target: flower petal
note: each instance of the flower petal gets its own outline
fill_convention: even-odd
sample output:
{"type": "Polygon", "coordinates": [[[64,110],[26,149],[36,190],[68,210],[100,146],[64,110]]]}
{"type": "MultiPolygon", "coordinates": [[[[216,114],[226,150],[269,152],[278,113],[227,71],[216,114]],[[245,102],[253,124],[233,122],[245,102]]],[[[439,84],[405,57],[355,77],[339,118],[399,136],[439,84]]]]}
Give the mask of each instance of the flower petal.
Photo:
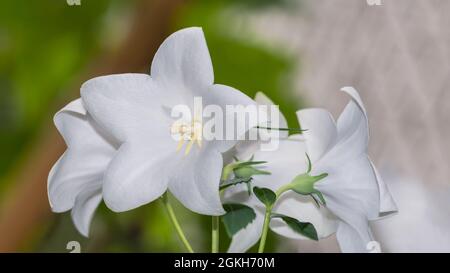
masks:
{"type": "Polygon", "coordinates": [[[347,105],[339,117],[337,122],[338,142],[335,147],[333,153],[346,154],[345,158],[350,158],[358,155],[365,152],[366,154],[369,140],[369,131],[367,115],[361,99],[357,91],[351,87],[345,87],[340,89],[351,96],[352,100],[347,105]]]}
{"type": "MultiPolygon", "coordinates": [[[[349,161],[342,161],[337,158],[325,158],[316,165],[316,170],[314,174],[323,172],[327,172],[328,176],[315,184],[315,188],[322,192],[327,203],[327,207],[333,214],[352,228],[365,244],[369,242],[371,233],[368,224],[368,220],[377,218],[379,216],[380,204],[378,184],[370,162],[366,155],[364,154],[349,161]]],[[[361,246],[365,249],[365,245],[361,246]]]]}
{"type": "Polygon", "coordinates": [[[396,204],[387,186],[381,177],[377,169],[371,160],[369,159],[371,165],[377,180],[379,192],[380,203],[379,214],[380,212],[379,217],[369,220],[374,220],[383,217],[387,216],[398,211],[397,205],[396,204]]]}
{"type": "Polygon", "coordinates": [[[261,236],[264,219],[264,212],[260,210],[255,209],[256,218],[249,224],[243,229],[237,232],[233,237],[227,252],[230,253],[243,253],[245,252],[258,242],[261,236]]]}
{"type": "Polygon", "coordinates": [[[291,182],[297,175],[304,173],[307,169],[307,163],[305,143],[303,140],[298,138],[298,135],[291,135],[288,139],[282,140],[279,143],[278,149],[273,151],[265,151],[259,150],[254,153],[254,161],[267,161],[261,168],[271,173],[271,175],[259,175],[254,177],[254,184],[259,187],[266,187],[274,191],[275,191],[280,187],[291,182]]]}
{"type": "Polygon", "coordinates": [[[303,135],[306,141],[307,150],[308,154],[313,162],[317,161],[337,142],[337,130],[335,122],[331,114],[324,109],[312,108],[303,110],[297,111],[297,116],[301,127],[307,131],[303,132],[303,135]]]}
{"type": "Polygon", "coordinates": [[[89,235],[89,227],[95,211],[100,203],[102,199],[101,190],[101,184],[97,184],[89,188],[84,189],[77,197],[73,208],[72,207],[71,216],[74,223],[79,232],[86,237],[90,236],[89,235]]]}
{"type": "Polygon", "coordinates": [[[186,86],[192,89],[204,87],[213,84],[214,77],[212,64],[208,49],[202,29],[198,27],[193,27],[180,30],[170,35],[161,45],[155,55],[151,67],[151,76],[157,81],[165,85],[170,86],[177,85],[182,86],[186,86]]]}
{"type": "Polygon", "coordinates": [[[314,187],[325,195],[325,199],[327,202],[327,207],[337,216],[343,220],[342,214],[356,210],[370,219],[376,218],[379,214],[380,205],[378,184],[370,162],[366,154],[358,157],[346,162],[341,161],[337,158],[327,158],[326,162],[320,162],[316,165],[316,169],[311,172],[315,175],[326,172],[329,175],[315,184],[314,187]],[[334,211],[335,204],[338,208],[347,207],[341,211],[334,211]],[[328,199],[334,200],[329,204],[328,199]]]}
{"type": "Polygon", "coordinates": [[[55,164],[50,172],[48,179],[48,194],[51,207],[54,212],[63,212],[72,208],[78,195],[87,187],[99,183],[102,179],[103,173],[111,159],[115,151],[114,145],[95,124],[85,111],[80,98],[68,105],[56,114],[54,119],[57,128],[65,140],[68,146],[67,150],[55,164]]]}
{"type": "Polygon", "coordinates": [[[169,178],[174,169],[170,159],[170,147],[161,143],[145,143],[149,145],[139,145],[143,142],[127,142],[122,144],[114,158],[111,162],[105,174],[103,189],[103,197],[107,206],[113,211],[118,212],[127,211],[148,203],[159,197],[166,191],[169,178]]]}
{"type": "Polygon", "coordinates": [[[206,146],[199,149],[192,150],[190,154],[186,156],[177,153],[178,158],[176,167],[177,171],[170,174],[169,190],[184,206],[193,211],[201,214],[210,215],[221,215],[225,213],[222,207],[219,194],[219,186],[223,163],[222,155],[216,150],[211,147],[206,146]]]}
{"type": "MultiPolygon", "coordinates": [[[[238,142],[235,146],[235,150],[234,152],[236,157],[243,160],[249,158],[260,148],[263,143],[269,143],[260,139],[258,140],[243,140],[238,142]]],[[[255,100],[258,105],[274,106],[274,104],[265,94],[261,92],[257,92],[255,96],[255,100]]],[[[283,114],[278,109],[276,112],[279,117],[279,123],[274,127],[283,128],[288,128],[287,122],[283,114]]],[[[284,139],[288,137],[288,131],[276,131],[278,134],[277,138],[284,139]]],[[[249,132],[254,131],[255,135],[259,132],[261,133],[265,133],[265,129],[251,128],[249,132]]],[[[270,118],[267,123],[259,124],[261,126],[270,127],[270,118]]],[[[269,138],[265,138],[267,139],[272,138],[272,135],[268,134],[269,138]]],[[[275,131],[270,132],[272,133],[275,131]]]]}
{"type": "MultiPolygon", "coordinates": [[[[266,170],[270,171],[271,175],[254,176],[253,185],[260,187],[266,187],[275,191],[282,186],[289,183],[298,175],[304,173],[307,169],[307,162],[305,144],[304,140],[297,135],[292,135],[287,139],[281,140],[278,149],[274,151],[259,151],[255,153],[254,160],[261,161],[268,161],[265,165],[266,170]]],[[[286,192],[280,198],[273,210],[274,212],[286,215],[295,218],[300,221],[313,223],[318,233],[319,238],[324,238],[336,231],[336,220],[326,208],[318,208],[314,201],[311,197],[298,194],[294,192],[286,192]]],[[[293,231],[282,221],[278,219],[273,219],[270,227],[275,232],[286,237],[298,239],[308,239],[298,234],[293,231]]]]}
{"type": "Polygon", "coordinates": [[[256,214],[256,218],[246,227],[235,234],[232,239],[229,247],[227,253],[241,253],[245,252],[255,244],[257,243],[261,236],[263,224],[264,220],[265,208],[261,202],[253,195],[249,195],[248,192],[247,185],[239,184],[234,186],[229,187],[224,193],[223,197],[224,203],[231,203],[244,204],[252,208],[256,214]]]}
{"type": "Polygon", "coordinates": [[[84,103],[88,111],[99,125],[110,133],[118,140],[122,142],[127,140],[139,138],[151,141],[163,139],[170,140],[171,138],[169,129],[172,122],[168,114],[165,112],[163,107],[169,105],[177,100],[175,95],[170,92],[162,94],[161,90],[149,76],[144,74],[116,74],[118,75],[103,76],[92,79],[84,83],[81,88],[81,95],[84,103]]]}
{"type": "Polygon", "coordinates": [[[363,253],[368,252],[369,242],[373,241],[372,236],[370,229],[367,224],[367,222],[361,221],[358,230],[348,224],[344,222],[340,222],[336,235],[337,239],[342,252],[347,253],[363,253]],[[361,234],[361,233],[357,230],[363,231],[367,231],[361,234]]]}
{"type": "Polygon", "coordinates": [[[239,115],[232,111],[227,111],[227,106],[229,108],[234,106],[253,107],[256,111],[256,102],[240,91],[231,87],[224,85],[216,84],[209,87],[209,89],[201,94],[204,106],[212,105],[220,107],[223,113],[225,113],[223,121],[223,140],[219,140],[215,141],[215,145],[220,152],[225,152],[235,145],[237,139],[247,132],[251,128],[255,127],[258,121],[255,116],[252,116],[256,119],[249,118],[251,114],[256,114],[249,111],[245,113],[247,118],[239,118],[239,115]],[[227,128],[226,121],[230,121],[234,121],[235,126],[232,128],[227,128]],[[232,139],[225,138],[228,133],[235,137],[232,139]],[[242,132],[236,128],[243,128],[242,132]],[[227,129],[231,130],[227,133],[227,129]]]}
{"type": "MultiPolygon", "coordinates": [[[[282,214],[296,219],[302,222],[308,222],[314,225],[319,239],[325,238],[337,231],[337,219],[326,207],[322,206],[319,208],[311,198],[313,197],[301,195],[291,191],[283,194],[277,202],[277,204],[273,210],[276,213],[282,214]]],[[[280,219],[273,219],[271,222],[270,227],[273,231],[288,238],[309,240],[310,239],[294,231],[289,227],[280,219]]]]}

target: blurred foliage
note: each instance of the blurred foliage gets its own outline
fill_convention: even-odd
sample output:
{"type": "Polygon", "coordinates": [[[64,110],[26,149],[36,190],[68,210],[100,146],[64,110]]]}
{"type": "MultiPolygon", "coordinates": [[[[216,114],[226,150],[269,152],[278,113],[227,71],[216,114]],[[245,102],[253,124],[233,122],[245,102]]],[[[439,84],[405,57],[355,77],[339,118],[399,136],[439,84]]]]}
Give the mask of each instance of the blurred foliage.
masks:
{"type": "MultiPolygon", "coordinates": [[[[120,12],[111,17],[111,9],[125,9],[134,5],[134,1],[109,1],[105,0],[83,1],[81,7],[68,6],[65,1],[43,0],[20,0],[16,1],[3,1],[0,13],[0,147],[0,195],[6,184],[2,179],[32,143],[38,129],[54,115],[54,102],[67,96],[66,89],[92,60],[103,51],[107,23],[120,19],[120,12]]],[[[253,97],[257,91],[263,91],[277,104],[286,115],[290,126],[296,127],[295,111],[301,105],[291,95],[289,76],[295,65],[283,52],[271,49],[260,42],[256,43],[248,35],[239,35],[241,30],[235,28],[228,12],[233,9],[240,9],[243,5],[250,12],[275,4],[282,6],[290,1],[249,0],[243,1],[216,0],[212,1],[191,1],[178,15],[172,30],[190,26],[203,26],[214,66],[216,82],[232,86],[253,97]]],[[[113,213],[102,203],[93,220],[90,239],[83,238],[75,229],[70,218],[70,213],[58,214],[51,223],[36,232],[35,241],[29,243],[26,250],[48,252],[67,252],[66,243],[73,240],[80,241],[83,251],[164,252],[184,251],[159,202],[153,203],[125,213],[113,213]]],[[[173,200],[180,221],[195,250],[207,252],[210,247],[210,218],[193,214],[173,200]]],[[[226,251],[229,240],[222,225],[221,240],[221,251],[226,251]]],[[[275,250],[275,236],[269,233],[267,251],[275,250]]]]}
{"type": "Polygon", "coordinates": [[[6,172],[16,160],[26,146],[33,138],[43,119],[47,119],[53,114],[48,110],[54,110],[49,106],[55,98],[74,78],[98,50],[99,40],[98,34],[105,14],[112,1],[102,0],[84,2],[82,7],[69,7],[65,1],[43,0],[19,0],[15,1],[2,1],[0,12],[0,148],[0,176],[6,172]]]}

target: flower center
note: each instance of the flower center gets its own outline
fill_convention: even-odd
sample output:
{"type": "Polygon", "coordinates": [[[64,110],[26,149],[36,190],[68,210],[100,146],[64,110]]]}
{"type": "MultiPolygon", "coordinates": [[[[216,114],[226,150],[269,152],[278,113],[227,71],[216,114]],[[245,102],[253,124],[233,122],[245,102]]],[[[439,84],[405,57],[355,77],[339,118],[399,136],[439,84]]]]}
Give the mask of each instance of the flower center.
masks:
{"type": "Polygon", "coordinates": [[[171,130],[171,134],[178,139],[177,152],[181,150],[185,142],[189,142],[188,143],[185,150],[185,155],[189,154],[194,143],[196,143],[200,149],[201,148],[202,142],[202,122],[194,118],[191,122],[181,121],[177,121],[172,125],[171,130]]]}

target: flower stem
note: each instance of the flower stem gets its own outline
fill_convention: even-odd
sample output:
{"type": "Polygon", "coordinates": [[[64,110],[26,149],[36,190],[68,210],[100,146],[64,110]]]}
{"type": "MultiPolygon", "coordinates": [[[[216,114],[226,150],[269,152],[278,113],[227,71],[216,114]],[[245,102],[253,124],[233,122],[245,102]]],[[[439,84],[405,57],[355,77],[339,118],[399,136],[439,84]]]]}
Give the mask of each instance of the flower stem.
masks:
{"type": "Polygon", "coordinates": [[[194,253],[194,252],[182,229],[177,219],[172,206],[169,201],[167,192],[163,194],[162,198],[162,202],[173,225],[178,235],[185,247],[189,253],[194,253]]]}
{"type": "MultiPolygon", "coordinates": [[[[266,207],[266,209],[264,221],[263,226],[262,233],[258,250],[258,253],[263,253],[264,251],[265,246],[271,218],[272,210],[275,203],[271,205],[266,207]]],[[[275,192],[277,201],[281,194],[290,189],[290,185],[288,184],[281,187],[275,192]]]]}
{"type": "Polygon", "coordinates": [[[218,253],[219,251],[219,216],[212,216],[212,241],[211,252],[214,253],[218,253]]]}
{"type": "Polygon", "coordinates": [[[270,207],[266,207],[266,209],[263,227],[262,233],[258,250],[258,253],[263,253],[265,247],[267,235],[269,227],[271,214],[272,208],[272,206],[268,206],[270,207]]]}

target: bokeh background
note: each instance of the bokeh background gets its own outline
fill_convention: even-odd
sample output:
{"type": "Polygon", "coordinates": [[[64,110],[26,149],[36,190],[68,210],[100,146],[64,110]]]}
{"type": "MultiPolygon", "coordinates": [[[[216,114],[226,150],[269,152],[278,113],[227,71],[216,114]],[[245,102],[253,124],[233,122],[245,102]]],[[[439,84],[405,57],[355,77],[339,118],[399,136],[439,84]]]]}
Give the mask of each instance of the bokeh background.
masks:
{"type": "MultiPolygon", "coordinates": [[[[69,213],[54,214],[50,211],[46,191],[47,172],[66,147],[52,124],[53,113],[78,96],[81,83],[93,77],[106,74],[132,72],[148,72],[152,57],[160,43],[171,33],[183,27],[201,26],[204,30],[214,66],[216,82],[233,86],[252,96],[258,91],[263,91],[277,103],[288,118],[290,124],[295,127],[295,110],[304,107],[326,107],[337,117],[348,99],[337,90],[350,84],[359,90],[368,110],[371,127],[370,153],[390,188],[401,211],[395,216],[373,223],[374,233],[383,250],[389,252],[450,251],[450,92],[450,2],[446,0],[380,0],[382,5],[369,5],[365,0],[81,0],[79,5],[68,5],[77,1],[67,0],[5,0],[0,5],[0,251],[67,252],[66,246],[69,241],[79,241],[83,252],[177,252],[183,249],[162,207],[156,202],[125,213],[112,213],[102,204],[94,218],[89,239],[81,237],[72,225],[69,213]]],[[[195,249],[209,252],[210,238],[210,219],[190,213],[174,200],[180,220],[195,249]]],[[[334,235],[320,242],[289,241],[271,234],[267,251],[302,252],[339,252],[334,235]]],[[[221,249],[226,250],[228,239],[222,231],[221,249]]]]}

